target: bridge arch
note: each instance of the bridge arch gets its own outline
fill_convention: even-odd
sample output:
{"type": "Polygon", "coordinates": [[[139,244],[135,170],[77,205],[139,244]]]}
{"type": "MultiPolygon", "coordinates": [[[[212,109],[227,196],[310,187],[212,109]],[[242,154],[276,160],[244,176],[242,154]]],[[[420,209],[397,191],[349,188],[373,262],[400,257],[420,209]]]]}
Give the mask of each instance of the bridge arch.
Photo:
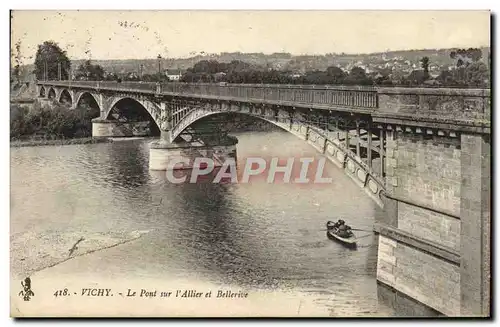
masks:
{"type": "Polygon", "coordinates": [[[108,107],[110,109],[104,114],[104,119],[109,120],[141,121],[151,121],[151,130],[153,135],[159,135],[161,128],[159,123],[160,113],[160,108],[150,101],[146,100],[137,99],[130,97],[120,97],[112,100],[108,107]]]}
{"type": "Polygon", "coordinates": [[[238,113],[260,119],[279,127],[284,130],[289,132],[303,140],[324,156],[342,170],[376,202],[378,206],[383,207],[384,203],[382,197],[385,191],[385,185],[382,177],[378,176],[365,162],[349,149],[344,146],[339,140],[329,138],[323,130],[291,119],[289,114],[280,110],[276,111],[271,109],[260,108],[260,110],[252,112],[249,110],[234,110],[233,105],[221,110],[218,106],[214,107],[206,106],[201,108],[195,108],[188,112],[173,128],[171,132],[171,138],[172,142],[178,140],[183,131],[202,119],[210,116],[227,113],[238,113]]]}
{"type": "Polygon", "coordinates": [[[261,116],[245,112],[225,111],[216,111],[210,110],[196,109],[191,111],[182,119],[179,122],[172,130],[171,138],[173,142],[177,141],[182,133],[192,125],[196,122],[200,121],[204,118],[216,115],[231,113],[237,113],[259,119],[265,121],[281,128],[288,131],[289,130],[272,120],[265,118],[261,116]]]}
{"type": "Polygon", "coordinates": [[[56,99],[56,94],[57,94],[54,88],[52,87],[50,87],[47,93],[48,94],[48,98],[51,99],[56,99]]]}
{"type": "Polygon", "coordinates": [[[81,92],[76,95],[74,102],[74,107],[77,108],[81,105],[84,101],[88,103],[90,107],[94,107],[100,110],[101,110],[98,100],[94,94],[90,92],[81,92]]]}
{"type": "Polygon", "coordinates": [[[110,100],[105,108],[109,108],[106,110],[103,118],[107,119],[111,116],[112,111],[117,109],[117,105],[122,105],[126,101],[130,105],[136,105],[135,110],[139,109],[143,110],[148,113],[155,123],[157,127],[161,127],[161,109],[159,105],[147,99],[138,98],[130,97],[117,97],[110,100]]]}
{"type": "Polygon", "coordinates": [[[60,103],[67,103],[72,104],[72,96],[69,91],[68,89],[63,89],[60,93],[58,101],[60,103]]]}

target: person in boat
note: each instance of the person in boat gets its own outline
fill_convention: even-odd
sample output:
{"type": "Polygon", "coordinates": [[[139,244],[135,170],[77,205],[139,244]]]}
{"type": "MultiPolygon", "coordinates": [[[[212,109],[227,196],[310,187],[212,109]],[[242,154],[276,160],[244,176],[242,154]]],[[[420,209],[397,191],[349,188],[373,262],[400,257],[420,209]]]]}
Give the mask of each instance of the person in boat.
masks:
{"type": "Polygon", "coordinates": [[[338,229],[338,235],[341,237],[350,237],[352,235],[352,231],[351,227],[347,225],[344,222],[338,229]]]}
{"type": "Polygon", "coordinates": [[[334,227],[336,228],[340,228],[339,227],[345,224],[345,221],[341,219],[340,219],[335,223],[334,227]]]}

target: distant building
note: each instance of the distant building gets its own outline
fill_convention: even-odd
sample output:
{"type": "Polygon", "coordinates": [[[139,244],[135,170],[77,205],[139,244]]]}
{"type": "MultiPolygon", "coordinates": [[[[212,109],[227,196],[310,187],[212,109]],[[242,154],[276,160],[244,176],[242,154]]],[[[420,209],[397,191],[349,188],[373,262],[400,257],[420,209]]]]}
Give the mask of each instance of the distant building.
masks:
{"type": "Polygon", "coordinates": [[[168,80],[174,81],[178,81],[181,79],[182,75],[181,70],[179,69],[168,69],[165,71],[165,75],[170,79],[168,80]]]}
{"type": "Polygon", "coordinates": [[[132,79],[136,79],[139,80],[139,75],[135,72],[130,72],[126,74],[126,78],[130,80],[132,79]]]}
{"type": "Polygon", "coordinates": [[[224,72],[219,72],[215,74],[214,75],[215,81],[219,81],[223,80],[226,76],[226,73],[224,72]]]}

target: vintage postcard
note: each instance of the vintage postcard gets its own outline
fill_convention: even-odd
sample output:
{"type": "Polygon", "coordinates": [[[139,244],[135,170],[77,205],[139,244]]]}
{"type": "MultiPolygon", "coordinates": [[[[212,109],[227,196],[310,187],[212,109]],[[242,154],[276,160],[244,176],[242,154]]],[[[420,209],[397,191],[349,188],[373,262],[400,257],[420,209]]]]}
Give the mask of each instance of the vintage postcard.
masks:
{"type": "Polygon", "coordinates": [[[10,313],[12,317],[333,317],[490,317],[491,177],[491,84],[490,11],[105,11],[11,10],[10,111],[11,203],[10,230],[10,313]]]}

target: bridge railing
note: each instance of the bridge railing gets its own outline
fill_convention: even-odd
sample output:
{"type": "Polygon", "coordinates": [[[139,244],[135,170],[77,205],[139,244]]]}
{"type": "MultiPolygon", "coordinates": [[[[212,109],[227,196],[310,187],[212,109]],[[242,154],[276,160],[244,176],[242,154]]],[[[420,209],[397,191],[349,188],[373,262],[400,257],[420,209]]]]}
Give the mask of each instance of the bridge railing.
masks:
{"type": "MultiPolygon", "coordinates": [[[[226,97],[245,100],[259,100],[288,103],[294,103],[367,108],[377,108],[377,89],[370,87],[358,87],[298,85],[237,84],[228,84],[190,83],[163,83],[160,89],[162,94],[167,94],[204,95],[212,97],[226,97]]],[[[98,82],[92,81],[49,81],[38,83],[41,84],[100,89],[107,89],[127,91],[135,90],[140,91],[157,92],[158,83],[136,82],[122,82],[102,81],[98,82]]]]}
{"type": "Polygon", "coordinates": [[[244,101],[252,101],[283,104],[292,106],[301,104],[309,106],[313,105],[319,108],[338,107],[347,108],[374,109],[388,113],[415,116],[413,115],[459,119],[490,120],[491,114],[490,89],[453,89],[403,88],[380,88],[357,86],[292,85],[241,84],[185,83],[171,82],[162,84],[141,82],[73,81],[47,81],[37,83],[55,86],[71,87],[132,92],[193,96],[212,98],[226,98],[244,101]]]}
{"type": "Polygon", "coordinates": [[[125,82],[103,81],[98,82],[94,81],[59,81],[57,82],[51,82],[50,85],[62,85],[72,87],[79,87],[95,89],[99,88],[100,89],[125,90],[132,90],[149,91],[154,92],[156,89],[156,83],[142,82],[125,82]]]}
{"type": "Polygon", "coordinates": [[[162,92],[170,93],[191,94],[259,100],[282,102],[292,102],[296,103],[334,105],[352,107],[373,108],[377,108],[377,92],[375,88],[367,87],[339,87],[319,86],[271,85],[241,84],[237,85],[231,84],[204,84],[200,83],[196,84],[182,83],[166,83],[162,85],[162,92]]]}

